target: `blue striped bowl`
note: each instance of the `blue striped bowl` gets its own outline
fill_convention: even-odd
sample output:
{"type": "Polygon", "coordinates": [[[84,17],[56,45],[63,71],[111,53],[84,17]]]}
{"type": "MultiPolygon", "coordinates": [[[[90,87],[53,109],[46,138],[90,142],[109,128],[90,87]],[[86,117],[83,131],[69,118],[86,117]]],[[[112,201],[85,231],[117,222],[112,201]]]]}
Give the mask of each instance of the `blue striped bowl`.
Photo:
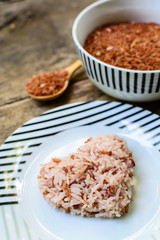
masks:
{"type": "Polygon", "coordinates": [[[160,70],[154,71],[138,71],[120,68],[110,65],[98,60],[87,52],[85,50],[83,47],[85,41],[89,33],[99,26],[109,23],[132,21],[151,22],[160,22],[159,17],[160,2],[157,0],[129,0],[131,1],[125,0],[103,0],[95,3],[89,6],[80,13],[75,20],[72,32],[74,41],[79,57],[81,60],[86,73],[93,83],[100,89],[107,94],[120,99],[130,101],[152,101],[160,99],[160,70]]]}

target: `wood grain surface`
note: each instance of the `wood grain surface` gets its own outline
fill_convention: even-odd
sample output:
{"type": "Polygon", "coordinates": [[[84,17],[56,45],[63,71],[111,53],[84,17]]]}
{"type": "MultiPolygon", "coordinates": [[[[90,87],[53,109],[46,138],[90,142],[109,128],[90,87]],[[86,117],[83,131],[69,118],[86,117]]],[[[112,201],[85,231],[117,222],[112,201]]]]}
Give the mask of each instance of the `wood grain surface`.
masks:
{"type": "MultiPolygon", "coordinates": [[[[51,102],[47,102],[43,103],[35,101],[28,97],[25,91],[25,86],[28,80],[34,75],[46,72],[54,71],[65,67],[77,59],[77,56],[72,38],[72,25],[77,14],[88,5],[94,1],[90,0],[83,0],[79,1],[73,0],[68,1],[64,0],[4,0],[0,2],[0,143],[1,145],[11,133],[27,121],[45,111],[57,106],[74,102],[90,100],[107,100],[118,101],[105,94],[96,88],[86,76],[83,71],[79,71],[78,74],[74,75],[73,79],[64,95],[60,98],[51,102]]],[[[133,103],[133,105],[139,106],[149,110],[160,115],[160,101],[147,103],[133,103]]]]}

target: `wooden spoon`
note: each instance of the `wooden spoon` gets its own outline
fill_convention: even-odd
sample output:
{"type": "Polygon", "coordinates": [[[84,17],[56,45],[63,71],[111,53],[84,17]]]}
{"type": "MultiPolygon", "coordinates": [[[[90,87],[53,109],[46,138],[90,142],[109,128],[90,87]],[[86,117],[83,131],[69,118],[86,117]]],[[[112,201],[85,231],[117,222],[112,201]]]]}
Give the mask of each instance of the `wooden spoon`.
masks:
{"type": "Polygon", "coordinates": [[[70,80],[72,76],[72,74],[82,66],[82,62],[80,60],[76,60],[76,61],[64,69],[64,70],[68,72],[68,75],[66,80],[65,81],[64,86],[60,89],[61,90],[51,95],[38,96],[31,94],[27,92],[28,95],[32,98],[36,100],[43,101],[47,101],[55,99],[61,96],[67,88],[70,80]]]}

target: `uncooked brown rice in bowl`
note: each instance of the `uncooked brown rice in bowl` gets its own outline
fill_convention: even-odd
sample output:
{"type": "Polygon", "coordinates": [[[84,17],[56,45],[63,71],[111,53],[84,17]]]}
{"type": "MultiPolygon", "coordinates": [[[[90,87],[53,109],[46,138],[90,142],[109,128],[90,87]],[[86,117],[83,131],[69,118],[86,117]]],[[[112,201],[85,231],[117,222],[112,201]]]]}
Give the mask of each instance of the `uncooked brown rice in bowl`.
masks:
{"type": "Polygon", "coordinates": [[[45,198],[49,203],[62,210],[74,214],[80,214],[84,216],[106,217],[111,218],[118,217],[128,212],[128,208],[131,201],[132,195],[133,178],[134,174],[133,168],[135,164],[132,158],[132,154],[128,149],[126,141],[122,138],[115,135],[101,135],[95,138],[90,138],[80,147],[78,149],[76,153],[71,153],[68,157],[58,158],[53,158],[50,162],[43,165],[38,176],[38,180],[39,188],[45,198]]]}
{"type": "Polygon", "coordinates": [[[102,61],[111,65],[118,67],[127,69],[147,71],[148,70],[160,70],[160,24],[151,22],[127,22],[123,23],[109,24],[101,26],[88,35],[84,45],[84,49],[93,56],[102,61]]]}

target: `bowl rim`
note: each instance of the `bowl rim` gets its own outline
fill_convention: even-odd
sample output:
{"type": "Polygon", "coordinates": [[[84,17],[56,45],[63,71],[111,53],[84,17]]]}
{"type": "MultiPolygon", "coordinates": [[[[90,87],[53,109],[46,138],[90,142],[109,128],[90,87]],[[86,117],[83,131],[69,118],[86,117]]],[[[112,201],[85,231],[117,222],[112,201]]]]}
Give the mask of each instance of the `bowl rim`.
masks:
{"type": "Polygon", "coordinates": [[[72,26],[72,37],[75,43],[75,45],[89,57],[93,60],[97,61],[98,63],[103,64],[103,65],[114,69],[120,71],[135,73],[139,73],[143,74],[144,73],[148,74],[155,73],[160,73],[160,69],[158,70],[136,70],[124,68],[122,68],[106,63],[100,60],[93,56],[85,50],[81,44],[80,44],[76,34],[76,31],[79,20],[80,21],[84,14],[85,14],[89,11],[97,6],[98,6],[106,2],[110,2],[112,0],[100,0],[96,2],[89,5],[80,12],[75,19],[72,26]]]}

